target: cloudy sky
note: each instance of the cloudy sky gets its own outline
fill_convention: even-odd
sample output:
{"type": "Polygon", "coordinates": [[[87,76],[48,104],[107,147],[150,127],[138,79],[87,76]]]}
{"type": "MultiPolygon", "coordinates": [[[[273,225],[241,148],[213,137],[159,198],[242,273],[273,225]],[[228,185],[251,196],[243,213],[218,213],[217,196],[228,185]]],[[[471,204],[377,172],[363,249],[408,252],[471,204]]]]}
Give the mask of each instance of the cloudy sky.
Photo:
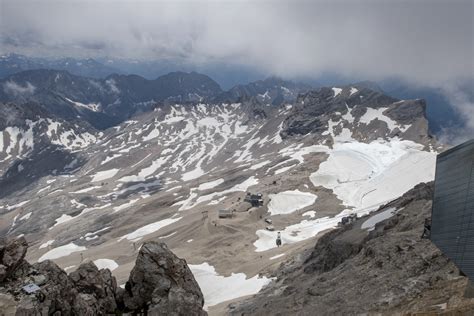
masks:
{"type": "Polygon", "coordinates": [[[96,0],[92,1],[60,0],[0,0],[0,43],[2,52],[19,52],[32,55],[54,55],[92,57],[107,56],[148,59],[178,58],[194,64],[218,62],[242,64],[281,76],[310,76],[324,71],[370,79],[397,76],[427,84],[438,84],[471,76],[473,71],[473,1],[443,0],[402,0],[268,1],[175,1],[169,2],[132,0],[126,1],[96,0]]]}

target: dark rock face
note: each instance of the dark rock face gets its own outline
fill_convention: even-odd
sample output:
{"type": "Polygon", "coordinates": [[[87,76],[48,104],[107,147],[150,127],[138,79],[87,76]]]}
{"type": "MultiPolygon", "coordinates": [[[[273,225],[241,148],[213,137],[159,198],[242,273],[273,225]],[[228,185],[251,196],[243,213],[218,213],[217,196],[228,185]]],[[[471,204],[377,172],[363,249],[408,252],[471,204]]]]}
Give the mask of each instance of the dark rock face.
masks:
{"type": "Polygon", "coordinates": [[[334,238],[341,234],[341,230],[335,230],[323,236],[317,244],[311,254],[306,260],[307,265],[304,269],[305,273],[324,272],[330,271],[342,263],[347,259],[357,254],[362,248],[363,239],[356,239],[346,240],[334,238]]]}
{"type": "Polygon", "coordinates": [[[69,277],[73,282],[76,288],[81,294],[83,299],[87,298],[87,301],[93,301],[95,298],[101,314],[112,313],[117,309],[116,297],[117,289],[117,284],[115,279],[111,274],[110,270],[106,269],[99,270],[92,261],[87,263],[81,264],[78,269],[70,274],[69,277]]]}
{"type": "Polygon", "coordinates": [[[175,256],[167,247],[164,243],[148,242],[143,244],[137,258],[135,267],[131,272],[124,296],[124,302],[127,309],[135,312],[148,310],[148,312],[158,315],[207,315],[202,309],[204,302],[203,296],[199,287],[186,263],[186,261],[175,256]]]}
{"type": "Polygon", "coordinates": [[[0,282],[11,276],[22,263],[26,254],[27,249],[28,245],[24,237],[21,237],[10,242],[5,245],[0,246],[0,282]]]}
{"type": "MultiPolygon", "coordinates": [[[[23,139],[27,133],[31,133],[32,145],[24,147],[20,146],[14,148],[8,155],[6,151],[0,152],[0,170],[5,170],[0,176],[0,198],[7,196],[30,185],[40,178],[58,171],[69,171],[82,165],[85,161],[84,155],[78,152],[72,153],[60,143],[67,141],[60,136],[65,132],[69,132],[68,141],[74,141],[76,136],[88,133],[92,135],[96,132],[85,123],[75,124],[60,120],[45,111],[39,104],[29,103],[21,105],[10,103],[0,103],[0,132],[9,127],[20,130],[23,139]],[[58,123],[55,132],[50,131],[50,119],[58,123]],[[9,155],[13,158],[8,159],[9,155]]],[[[3,142],[9,144],[17,140],[8,132],[0,136],[3,142]]]]}
{"type": "Polygon", "coordinates": [[[52,314],[58,312],[64,314],[80,312],[90,315],[96,310],[93,306],[89,306],[81,297],[66,273],[54,263],[49,260],[33,265],[27,273],[17,280],[16,284],[8,284],[11,285],[16,285],[17,289],[24,285],[36,280],[41,280],[41,290],[32,295],[25,295],[23,292],[19,295],[20,301],[17,307],[17,315],[31,315],[43,313],[52,314]]]}
{"type": "Polygon", "coordinates": [[[0,130],[3,130],[9,126],[26,127],[26,120],[36,121],[38,119],[42,117],[47,117],[47,116],[44,110],[40,105],[32,103],[27,103],[20,105],[12,103],[0,103],[0,130]]]}
{"type": "Polygon", "coordinates": [[[413,123],[416,118],[422,117],[426,117],[426,102],[423,100],[408,100],[404,101],[400,101],[395,108],[393,107],[389,108],[386,112],[387,116],[403,124],[409,124],[413,123]]]}
{"type": "Polygon", "coordinates": [[[15,240],[0,240],[0,315],[15,315],[94,315],[119,314],[126,312],[138,313],[147,312],[153,315],[208,315],[202,309],[204,301],[201,291],[185,261],[176,257],[165,245],[152,242],[144,244],[137,260],[137,265],[131,273],[130,280],[127,284],[127,292],[117,286],[116,280],[108,269],[99,269],[91,262],[82,263],[77,270],[69,275],[53,262],[48,260],[31,265],[24,260],[27,248],[27,241],[23,237],[15,240]],[[32,293],[28,293],[21,288],[32,283],[40,288],[32,293]]]}
{"type": "Polygon", "coordinates": [[[252,100],[264,104],[280,105],[284,103],[291,103],[295,101],[299,93],[302,93],[311,89],[311,87],[307,85],[284,80],[276,77],[270,77],[264,80],[261,80],[244,85],[239,85],[235,86],[228,91],[221,93],[212,100],[217,103],[224,102],[243,102],[252,100]]]}
{"type": "Polygon", "coordinates": [[[283,138],[295,135],[304,135],[311,133],[321,137],[327,135],[327,131],[331,121],[336,135],[341,132],[342,128],[346,128],[350,130],[352,138],[362,142],[369,142],[381,138],[391,138],[396,136],[423,144],[427,144],[430,140],[426,115],[426,103],[422,100],[415,100],[399,101],[380,92],[357,86],[342,87],[337,93],[332,88],[322,88],[299,95],[291,111],[285,120],[281,134],[283,138]],[[366,114],[368,108],[377,109],[386,108],[382,114],[387,117],[383,119],[374,118],[368,123],[360,123],[361,117],[366,114]],[[400,126],[406,127],[406,129],[396,127],[392,129],[384,120],[388,119],[394,121],[400,126]]]}

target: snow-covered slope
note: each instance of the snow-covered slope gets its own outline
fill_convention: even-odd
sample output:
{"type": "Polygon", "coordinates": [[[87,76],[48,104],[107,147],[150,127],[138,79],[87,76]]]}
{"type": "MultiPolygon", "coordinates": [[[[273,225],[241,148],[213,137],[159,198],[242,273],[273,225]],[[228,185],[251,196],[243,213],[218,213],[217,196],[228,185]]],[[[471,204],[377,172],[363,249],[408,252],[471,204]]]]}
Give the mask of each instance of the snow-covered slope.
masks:
{"type": "MultiPolygon", "coordinates": [[[[137,250],[142,242],[151,239],[165,241],[175,253],[187,259],[202,276],[202,280],[214,280],[242,284],[242,293],[249,294],[259,290],[266,280],[256,276],[298,250],[319,233],[335,227],[342,217],[350,213],[366,213],[383,203],[396,198],[416,184],[433,178],[436,143],[428,135],[423,103],[415,101],[398,101],[372,91],[350,87],[326,88],[300,96],[296,103],[274,107],[251,102],[228,104],[177,104],[158,107],[154,111],[141,114],[101,133],[82,133],[77,129],[67,130],[51,119],[32,120],[21,128],[21,137],[16,137],[16,153],[9,158],[15,162],[31,148],[28,136],[29,130],[41,130],[44,137],[70,155],[80,156],[80,162],[76,167],[45,175],[0,199],[0,213],[5,220],[0,231],[9,235],[25,234],[34,246],[30,248],[29,259],[33,261],[53,255],[56,262],[64,267],[76,266],[81,256],[93,260],[108,258],[118,264],[113,273],[121,280],[127,276],[137,250]],[[256,209],[244,200],[245,192],[263,193],[264,205],[256,209]],[[234,210],[232,219],[219,219],[218,212],[223,209],[234,210]],[[276,248],[275,239],[278,230],[282,233],[283,249],[276,248]],[[229,277],[230,273],[241,273],[261,285],[250,285],[241,274],[229,277]],[[270,219],[275,231],[266,230],[270,219]]],[[[222,293],[208,300],[214,305],[235,296],[222,293]]],[[[1,132],[12,137],[9,131],[17,127],[10,125],[1,132]]],[[[4,136],[5,148],[11,143],[4,136]]]]}
{"type": "Polygon", "coordinates": [[[51,117],[37,109],[35,105],[26,105],[20,108],[13,104],[0,104],[0,113],[2,117],[0,121],[0,184],[1,190],[0,197],[4,197],[11,193],[33,183],[45,175],[57,174],[66,171],[70,171],[78,168],[84,160],[81,152],[93,144],[101,134],[93,130],[88,126],[83,126],[66,122],[57,118],[51,117]]]}

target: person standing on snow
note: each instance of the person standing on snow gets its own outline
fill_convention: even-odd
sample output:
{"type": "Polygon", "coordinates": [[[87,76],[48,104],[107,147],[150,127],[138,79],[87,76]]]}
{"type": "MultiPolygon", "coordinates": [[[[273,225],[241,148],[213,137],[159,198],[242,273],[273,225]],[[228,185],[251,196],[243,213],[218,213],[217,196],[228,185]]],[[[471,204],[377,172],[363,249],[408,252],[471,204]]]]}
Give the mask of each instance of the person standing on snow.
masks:
{"type": "Polygon", "coordinates": [[[278,232],[277,235],[276,243],[277,247],[280,247],[282,243],[281,236],[280,232],[278,232]]]}

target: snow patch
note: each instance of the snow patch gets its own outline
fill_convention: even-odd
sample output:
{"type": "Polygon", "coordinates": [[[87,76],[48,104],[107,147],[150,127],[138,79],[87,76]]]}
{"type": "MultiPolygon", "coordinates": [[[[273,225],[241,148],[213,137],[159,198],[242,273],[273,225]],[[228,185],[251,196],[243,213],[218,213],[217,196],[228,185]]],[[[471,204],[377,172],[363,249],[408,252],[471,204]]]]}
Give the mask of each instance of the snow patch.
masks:
{"type": "Polygon", "coordinates": [[[224,183],[224,179],[220,178],[222,179],[219,179],[212,181],[200,184],[198,187],[198,190],[201,191],[210,189],[216,187],[221,184],[224,183]]]}
{"type": "Polygon", "coordinates": [[[98,259],[93,261],[99,270],[102,269],[108,269],[111,271],[115,270],[119,265],[113,260],[109,259],[98,259]]]}
{"type": "Polygon", "coordinates": [[[311,205],[317,200],[317,196],[311,193],[307,192],[302,192],[298,190],[288,191],[281,192],[277,194],[269,194],[270,201],[268,205],[268,210],[271,215],[285,214],[289,214],[297,210],[302,209],[311,205]]]}
{"type": "Polygon", "coordinates": [[[138,229],[130,233],[123,236],[118,239],[119,242],[124,239],[135,242],[141,239],[145,236],[149,234],[151,234],[161,229],[162,228],[172,224],[180,220],[183,217],[178,217],[174,218],[171,218],[162,220],[149,224],[138,229]]]}
{"type": "Polygon", "coordinates": [[[112,178],[113,177],[121,170],[119,169],[112,169],[108,170],[102,171],[96,173],[92,178],[91,182],[97,182],[112,178]]]}
{"type": "Polygon", "coordinates": [[[55,240],[53,239],[54,240],[50,240],[44,243],[39,246],[39,249],[42,249],[47,247],[53,244],[55,240]]]}
{"type": "Polygon", "coordinates": [[[191,270],[203,293],[205,301],[204,309],[207,310],[208,307],[216,305],[223,302],[235,299],[239,297],[255,294],[259,292],[264,286],[268,284],[271,280],[265,277],[260,277],[257,275],[249,279],[244,273],[233,273],[228,277],[217,274],[214,267],[205,262],[197,265],[188,265],[191,270]]]}
{"type": "Polygon", "coordinates": [[[38,263],[47,260],[51,260],[56,259],[67,256],[75,252],[84,251],[88,248],[81,246],[79,246],[71,242],[71,243],[52,249],[51,250],[47,252],[38,259],[38,263]]]}
{"type": "Polygon", "coordinates": [[[332,88],[332,89],[334,93],[334,97],[336,97],[341,93],[343,89],[335,87],[332,88]]]}
{"type": "MultiPolygon", "coordinates": [[[[295,243],[301,241],[314,237],[319,233],[325,230],[335,228],[342,218],[342,213],[332,218],[328,217],[319,218],[314,220],[304,220],[299,223],[287,227],[281,232],[282,245],[295,243]]],[[[255,252],[263,252],[277,247],[276,243],[277,231],[259,230],[256,233],[259,239],[253,244],[256,248],[255,252]]]]}

